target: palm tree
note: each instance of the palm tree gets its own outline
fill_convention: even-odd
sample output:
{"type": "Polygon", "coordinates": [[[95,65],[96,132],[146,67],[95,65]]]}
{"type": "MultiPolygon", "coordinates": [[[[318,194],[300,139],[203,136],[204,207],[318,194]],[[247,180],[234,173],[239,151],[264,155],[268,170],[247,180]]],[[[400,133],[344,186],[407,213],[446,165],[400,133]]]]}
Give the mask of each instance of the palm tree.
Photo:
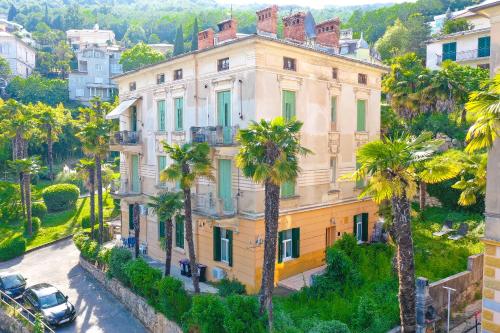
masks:
{"type": "Polygon", "coordinates": [[[272,328],[272,297],[274,286],[274,278],[280,197],[280,185],[288,181],[294,181],[299,173],[298,159],[299,155],[307,155],[310,151],[300,145],[299,133],[303,123],[295,120],[285,121],[283,117],[278,117],[271,121],[262,120],[258,123],[254,122],[248,128],[239,131],[238,137],[241,147],[236,159],[237,166],[242,169],[244,176],[252,178],[254,182],[263,184],[265,189],[265,233],[263,271],[260,298],[261,314],[267,308],[269,321],[269,327],[272,328]]]}
{"type": "Polygon", "coordinates": [[[96,178],[97,182],[99,235],[98,240],[99,244],[103,244],[103,234],[104,230],[103,217],[103,201],[102,164],[102,160],[106,155],[109,149],[109,138],[112,125],[110,121],[105,119],[105,116],[113,106],[108,103],[102,103],[98,98],[91,101],[91,108],[80,108],[81,115],[78,121],[79,132],[77,134],[82,143],[83,149],[86,154],[93,157],[95,162],[96,178]]]}
{"type": "Polygon", "coordinates": [[[184,196],[185,235],[188,246],[190,265],[192,277],[195,293],[199,293],[199,279],[195,253],[194,248],[194,239],[192,221],[191,192],[191,188],[199,177],[204,177],[213,180],[211,161],[209,157],[210,147],[205,143],[196,143],[171,146],[164,142],[164,150],[174,162],[161,172],[161,181],[174,181],[178,182],[183,192],[184,196]]]}
{"type": "Polygon", "coordinates": [[[56,140],[57,142],[58,137],[62,132],[63,127],[69,120],[71,116],[68,111],[64,108],[63,104],[60,104],[56,107],[52,107],[41,102],[34,105],[30,104],[28,107],[32,108],[34,113],[44,130],[43,136],[46,141],[47,139],[47,156],[50,180],[54,181],[53,162],[53,145],[56,140]]]}
{"type": "Polygon", "coordinates": [[[460,151],[456,151],[457,156],[456,160],[461,164],[462,170],[460,173],[460,180],[455,183],[452,187],[461,191],[458,203],[463,206],[467,206],[475,204],[479,195],[483,197],[486,193],[488,153],[476,154],[470,154],[460,151]]]}
{"type": "Polygon", "coordinates": [[[41,168],[40,161],[36,156],[31,158],[17,159],[13,161],[8,161],[11,168],[18,174],[22,174],[23,183],[22,185],[24,189],[25,196],[26,212],[26,216],[28,228],[27,233],[29,238],[33,235],[32,220],[31,195],[31,176],[40,172],[41,168]]]}
{"type": "Polygon", "coordinates": [[[369,181],[359,197],[371,196],[375,202],[381,203],[387,200],[391,203],[393,222],[392,234],[397,245],[396,258],[399,286],[400,319],[403,332],[415,332],[416,326],[415,297],[415,275],[413,245],[410,214],[410,199],[416,194],[417,182],[435,183],[455,177],[461,169],[448,154],[432,158],[444,141],[440,140],[433,140],[431,133],[424,133],[417,137],[403,136],[370,142],[361,147],[357,152],[358,170],[351,175],[343,177],[352,180],[363,180],[370,176],[369,181]]]}
{"type": "Polygon", "coordinates": [[[83,177],[85,185],[89,192],[90,200],[90,216],[91,234],[91,238],[94,238],[95,211],[95,160],[85,158],[80,160],[76,167],[77,172],[84,173],[83,177]]]}
{"type": "Polygon", "coordinates": [[[166,252],[165,267],[164,275],[166,276],[170,275],[172,248],[172,240],[173,236],[172,232],[173,228],[173,219],[180,215],[180,213],[184,205],[182,198],[183,196],[181,192],[164,192],[155,197],[152,197],[152,201],[148,204],[153,210],[153,212],[157,215],[158,223],[165,223],[165,232],[164,247],[166,252]]]}

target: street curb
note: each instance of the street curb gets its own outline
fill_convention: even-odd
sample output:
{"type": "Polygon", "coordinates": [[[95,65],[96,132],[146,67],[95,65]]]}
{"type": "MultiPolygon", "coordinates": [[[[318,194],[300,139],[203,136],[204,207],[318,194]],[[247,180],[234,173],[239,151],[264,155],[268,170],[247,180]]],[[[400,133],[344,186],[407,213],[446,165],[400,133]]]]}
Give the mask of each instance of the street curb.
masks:
{"type": "MultiPolygon", "coordinates": [[[[71,238],[73,237],[73,233],[69,235],[64,237],[47,243],[30,249],[24,252],[20,257],[24,255],[40,249],[47,247],[71,238]]],[[[14,259],[13,257],[12,259],[14,259]]]]}

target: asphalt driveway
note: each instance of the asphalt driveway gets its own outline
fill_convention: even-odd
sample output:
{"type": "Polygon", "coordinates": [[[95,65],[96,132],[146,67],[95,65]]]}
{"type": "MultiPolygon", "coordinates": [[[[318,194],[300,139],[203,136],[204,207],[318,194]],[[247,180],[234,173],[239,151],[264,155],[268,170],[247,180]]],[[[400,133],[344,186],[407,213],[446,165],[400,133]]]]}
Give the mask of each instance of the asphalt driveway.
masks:
{"type": "Polygon", "coordinates": [[[79,253],[70,238],[42,249],[37,250],[20,257],[0,264],[0,272],[11,271],[21,273],[27,280],[28,286],[43,282],[51,283],[58,288],[65,294],[69,296],[69,300],[74,304],[78,315],[74,322],[58,328],[56,332],[147,332],[141,323],[134,317],[108,292],[93,278],[84,271],[78,264],[79,253]]]}

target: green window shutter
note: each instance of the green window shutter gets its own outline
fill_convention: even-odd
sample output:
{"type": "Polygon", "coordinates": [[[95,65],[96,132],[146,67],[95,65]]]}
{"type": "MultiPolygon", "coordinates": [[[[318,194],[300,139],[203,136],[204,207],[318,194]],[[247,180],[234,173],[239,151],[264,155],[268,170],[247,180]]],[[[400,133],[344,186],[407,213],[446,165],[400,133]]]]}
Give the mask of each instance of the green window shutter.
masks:
{"type": "Polygon", "coordinates": [[[294,258],[298,258],[300,255],[300,228],[293,228],[292,231],[292,257],[294,258]]]}
{"type": "Polygon", "coordinates": [[[136,106],[132,106],[130,109],[130,122],[131,120],[130,127],[130,131],[137,131],[137,110],[136,106]]]}
{"type": "Polygon", "coordinates": [[[218,125],[225,127],[231,126],[231,95],[230,91],[222,91],[217,93],[217,109],[218,125]]]}
{"type": "Polygon", "coordinates": [[[283,231],[282,231],[278,233],[278,263],[281,263],[283,259],[283,231]]]}
{"type": "Polygon", "coordinates": [[[337,121],[337,97],[335,96],[333,96],[331,100],[331,121],[332,123],[336,123],[337,121]]]}
{"type": "Polygon", "coordinates": [[[158,238],[161,239],[159,238],[164,238],[165,236],[165,221],[158,221],[158,236],[159,234],[158,238]]]}
{"type": "Polygon", "coordinates": [[[482,37],[478,39],[478,57],[486,57],[490,56],[490,46],[491,40],[489,36],[485,36],[487,37],[482,37]]]}
{"type": "Polygon", "coordinates": [[[357,221],[357,215],[354,215],[353,220],[353,235],[356,236],[357,232],[356,219],[357,221]]]}
{"type": "Polygon", "coordinates": [[[129,203],[129,230],[134,230],[133,215],[133,205],[130,205],[129,203]]]}
{"type": "Polygon", "coordinates": [[[282,100],[283,98],[282,104],[283,102],[282,108],[283,108],[282,112],[285,120],[289,121],[296,116],[296,99],[295,92],[293,91],[288,91],[284,90],[282,100]]]}
{"type": "Polygon", "coordinates": [[[357,100],[357,131],[366,131],[366,100],[357,100]]]}
{"type": "Polygon", "coordinates": [[[160,179],[161,170],[162,172],[166,167],[166,156],[159,156],[158,159],[158,179],[160,179]]]}
{"type": "Polygon", "coordinates": [[[221,261],[221,232],[219,227],[213,227],[213,255],[214,261],[221,261]]]}
{"type": "Polygon", "coordinates": [[[218,181],[219,193],[219,197],[223,202],[224,210],[228,211],[232,210],[233,203],[232,202],[232,182],[231,160],[224,159],[220,159],[218,164],[219,168],[219,177],[218,181]]]}
{"type": "Polygon", "coordinates": [[[175,101],[175,129],[176,131],[180,131],[183,130],[183,98],[176,98],[175,101]]]}
{"type": "Polygon", "coordinates": [[[453,43],[448,43],[442,44],[442,61],[449,60],[456,61],[456,42],[451,42],[453,43]]]}
{"type": "Polygon", "coordinates": [[[233,267],[233,232],[232,230],[228,230],[226,231],[229,243],[228,246],[228,258],[229,266],[233,267]]]}
{"type": "Polygon", "coordinates": [[[138,155],[132,155],[131,160],[132,158],[132,170],[131,174],[132,180],[131,188],[132,192],[137,193],[138,193],[140,189],[139,170],[139,159],[138,155]]]}
{"type": "Polygon", "coordinates": [[[286,198],[293,197],[295,194],[295,183],[292,181],[286,181],[281,184],[281,196],[282,198],[286,198]]]}
{"type": "Polygon", "coordinates": [[[368,213],[362,213],[362,233],[363,231],[362,237],[362,241],[368,242],[368,213]]]}
{"type": "Polygon", "coordinates": [[[157,101],[158,121],[158,131],[165,131],[166,129],[165,122],[166,124],[165,115],[165,102],[164,100],[160,100],[158,101],[157,101]]]}
{"type": "Polygon", "coordinates": [[[182,221],[176,221],[176,247],[184,249],[184,222],[182,221]]]}

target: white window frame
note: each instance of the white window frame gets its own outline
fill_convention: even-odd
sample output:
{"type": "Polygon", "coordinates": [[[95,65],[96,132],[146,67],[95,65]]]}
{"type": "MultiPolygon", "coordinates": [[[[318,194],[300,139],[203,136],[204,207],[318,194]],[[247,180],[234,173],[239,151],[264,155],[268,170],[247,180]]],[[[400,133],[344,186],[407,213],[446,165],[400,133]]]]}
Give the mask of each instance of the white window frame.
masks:
{"type": "Polygon", "coordinates": [[[226,229],[222,228],[221,229],[221,240],[221,262],[223,262],[227,264],[229,264],[229,240],[227,237],[226,229]]]}
{"type": "Polygon", "coordinates": [[[359,214],[357,215],[356,216],[356,238],[358,242],[362,242],[363,226],[362,220],[362,216],[363,215],[359,214]]]}
{"type": "Polygon", "coordinates": [[[285,262],[293,259],[293,246],[292,233],[291,229],[284,231],[284,238],[282,241],[283,246],[282,257],[283,255],[282,261],[285,262]],[[287,247],[289,243],[289,252],[287,256],[287,247]]]}

